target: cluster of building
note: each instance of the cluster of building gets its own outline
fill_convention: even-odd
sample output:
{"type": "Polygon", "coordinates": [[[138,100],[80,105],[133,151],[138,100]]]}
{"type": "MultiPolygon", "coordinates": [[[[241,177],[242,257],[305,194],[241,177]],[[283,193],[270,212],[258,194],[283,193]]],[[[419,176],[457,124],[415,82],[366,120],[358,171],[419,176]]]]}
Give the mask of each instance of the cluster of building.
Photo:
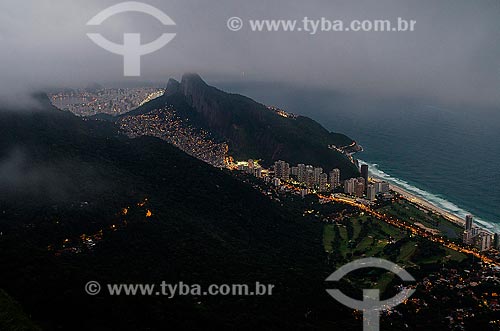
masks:
{"type": "Polygon", "coordinates": [[[332,169],[328,174],[323,172],[323,168],[310,165],[300,164],[294,167],[290,167],[289,164],[283,161],[276,161],[274,164],[274,177],[281,180],[286,181],[292,180],[304,186],[308,189],[323,192],[333,191],[336,188],[340,186],[340,169],[332,169]]]}
{"type": "Polygon", "coordinates": [[[269,171],[261,166],[259,165],[258,161],[257,161],[250,159],[246,162],[237,162],[236,168],[237,170],[245,172],[254,176],[258,178],[269,178],[269,171]]]}
{"type": "Polygon", "coordinates": [[[463,243],[474,246],[481,251],[486,251],[493,247],[498,247],[499,243],[499,239],[498,234],[493,235],[493,234],[481,228],[474,226],[473,221],[473,215],[466,215],[466,219],[465,230],[463,233],[463,243]]]}
{"type": "Polygon", "coordinates": [[[465,321],[472,319],[480,312],[488,314],[495,312],[496,320],[489,321],[493,329],[500,324],[500,320],[497,312],[500,312],[500,291],[496,290],[500,285],[500,279],[498,276],[498,268],[478,263],[473,263],[468,269],[454,268],[444,268],[435,271],[417,282],[416,286],[419,290],[419,294],[412,297],[404,304],[412,306],[410,310],[418,312],[424,310],[440,305],[442,312],[448,312],[445,320],[451,330],[465,330],[465,321]],[[484,285],[489,283],[489,287],[484,285]]]}
{"type": "Polygon", "coordinates": [[[315,190],[319,192],[327,192],[332,191],[341,185],[340,176],[340,169],[332,169],[328,174],[323,172],[323,168],[310,165],[300,164],[296,166],[292,167],[284,161],[275,161],[273,169],[274,179],[281,181],[287,181],[291,180],[304,186],[310,190],[315,190]]]}
{"type": "Polygon", "coordinates": [[[238,170],[246,172],[259,178],[263,178],[267,182],[272,182],[275,186],[279,186],[282,182],[291,182],[303,185],[305,194],[309,193],[310,190],[314,190],[320,192],[329,192],[340,186],[340,169],[334,169],[328,174],[324,173],[322,167],[315,167],[311,165],[299,164],[292,168],[287,162],[280,160],[275,162],[272,169],[265,169],[259,165],[257,161],[252,160],[248,160],[248,162],[238,162],[237,167],[238,170]]]}
{"type": "Polygon", "coordinates": [[[344,194],[354,195],[360,198],[366,197],[368,200],[373,201],[376,199],[378,194],[389,195],[389,183],[382,181],[373,183],[369,183],[366,178],[362,177],[356,178],[350,178],[344,182],[344,194]]]}
{"type": "Polygon", "coordinates": [[[71,112],[78,116],[91,116],[102,113],[115,116],[123,114],[140,106],[164,94],[164,89],[145,87],[140,88],[111,88],[83,89],[71,90],[49,94],[52,104],[58,108],[64,110],[71,112]]]}
{"type": "Polygon", "coordinates": [[[314,191],[324,193],[332,192],[343,186],[344,194],[353,195],[360,198],[366,198],[371,201],[375,200],[379,194],[389,194],[389,184],[384,181],[379,181],[370,183],[368,179],[368,165],[361,165],[361,177],[348,179],[342,182],[340,170],[336,168],[327,173],[323,172],[323,168],[310,165],[300,164],[291,167],[287,162],[280,160],[275,162],[273,168],[270,170],[263,169],[255,160],[248,160],[248,162],[239,162],[237,168],[238,170],[246,172],[267,181],[271,181],[275,186],[279,186],[283,182],[290,182],[304,186],[304,194],[314,191]]]}
{"type": "Polygon", "coordinates": [[[275,113],[280,116],[287,118],[297,118],[298,116],[294,114],[287,112],[284,110],[274,106],[268,106],[267,108],[271,111],[275,113]]]}
{"type": "Polygon", "coordinates": [[[214,141],[209,133],[203,130],[199,130],[192,127],[185,121],[180,118],[173,107],[166,107],[163,109],[159,109],[143,114],[123,117],[118,122],[121,131],[131,138],[142,136],[150,136],[157,137],[170,143],[188,154],[216,167],[224,167],[228,150],[227,144],[214,141]]]}
{"type": "Polygon", "coordinates": [[[383,196],[387,195],[390,199],[390,193],[389,183],[383,181],[369,182],[369,170],[368,165],[363,164],[360,169],[361,176],[357,178],[351,178],[344,181],[344,193],[349,195],[353,195],[359,198],[367,197],[366,198],[371,201],[374,201],[380,193],[383,196]]]}

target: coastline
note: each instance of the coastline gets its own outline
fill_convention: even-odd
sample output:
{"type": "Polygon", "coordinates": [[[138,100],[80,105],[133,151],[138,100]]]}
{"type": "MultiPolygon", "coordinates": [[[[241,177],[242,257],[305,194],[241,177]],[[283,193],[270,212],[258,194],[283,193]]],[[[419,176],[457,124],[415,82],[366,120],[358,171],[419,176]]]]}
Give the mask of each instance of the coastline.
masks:
{"type": "MultiPolygon", "coordinates": [[[[377,181],[385,181],[389,183],[389,189],[399,194],[408,201],[429,212],[435,213],[441,216],[447,220],[465,229],[465,219],[457,215],[438,206],[422,197],[410,192],[406,189],[394,183],[383,176],[378,176],[373,173],[373,171],[370,171],[370,179],[377,181]]],[[[474,226],[480,229],[493,235],[498,232],[477,222],[474,222],[474,226]]],[[[356,159],[356,161],[366,164],[371,165],[366,162],[362,160],[356,159]]],[[[354,155],[355,153],[351,154],[354,155]]]]}
{"type": "MultiPolygon", "coordinates": [[[[409,201],[430,212],[438,214],[442,216],[449,221],[458,225],[465,228],[465,220],[441,208],[422,198],[417,196],[398,186],[391,183],[389,183],[389,189],[399,194],[409,201]]],[[[489,232],[487,229],[483,229],[489,232]]],[[[379,180],[383,179],[377,178],[379,180]]]]}

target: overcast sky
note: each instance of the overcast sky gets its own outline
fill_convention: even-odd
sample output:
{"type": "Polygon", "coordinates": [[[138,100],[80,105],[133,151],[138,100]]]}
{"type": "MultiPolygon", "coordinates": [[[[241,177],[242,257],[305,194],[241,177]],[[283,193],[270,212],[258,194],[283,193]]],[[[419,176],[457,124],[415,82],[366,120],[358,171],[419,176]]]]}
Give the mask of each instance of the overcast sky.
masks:
{"type": "Polygon", "coordinates": [[[496,0],[422,0],[416,1],[296,0],[271,1],[223,0],[150,0],[144,1],[162,10],[176,22],[176,27],[166,27],[153,18],[144,14],[130,13],[113,16],[99,27],[86,27],[86,22],[100,11],[122,1],[110,0],[1,0],[0,5],[0,40],[1,46],[0,77],[1,103],[21,97],[25,91],[56,86],[68,87],[119,81],[162,81],[173,75],[178,77],[184,71],[197,71],[209,80],[230,80],[280,82],[292,84],[303,84],[368,95],[429,98],[451,103],[498,107],[500,103],[500,2],[496,0]],[[229,31],[226,26],[227,18],[237,15],[243,19],[301,19],[306,16],[314,20],[323,17],[348,21],[354,19],[396,19],[400,17],[417,20],[416,32],[323,32],[312,36],[302,32],[251,32],[247,25],[239,32],[229,31]],[[98,32],[110,40],[121,44],[123,32],[140,32],[144,43],[152,41],[165,32],[177,32],[176,38],[164,48],[155,53],[142,57],[142,77],[124,79],[122,57],[108,52],[97,46],[85,34],[89,32],[98,32]]]}

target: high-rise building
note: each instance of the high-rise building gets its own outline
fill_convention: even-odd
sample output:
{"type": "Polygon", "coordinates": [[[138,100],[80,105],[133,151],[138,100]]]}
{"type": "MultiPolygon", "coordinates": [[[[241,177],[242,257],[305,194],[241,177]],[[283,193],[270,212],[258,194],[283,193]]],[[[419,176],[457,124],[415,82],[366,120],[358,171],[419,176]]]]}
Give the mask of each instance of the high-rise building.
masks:
{"type": "Polygon", "coordinates": [[[388,193],[389,191],[389,183],[388,183],[384,181],[380,181],[382,182],[377,182],[375,185],[377,195],[379,193],[388,193]]]}
{"type": "Polygon", "coordinates": [[[307,188],[313,189],[315,186],[315,180],[314,171],[313,167],[308,165],[306,168],[305,185],[306,183],[307,188]]]}
{"type": "Polygon", "coordinates": [[[481,235],[482,231],[479,227],[474,227],[473,220],[473,216],[469,214],[467,216],[466,214],[465,225],[465,230],[463,236],[463,241],[465,244],[476,245],[476,247],[480,248],[482,239],[481,235]]]}
{"type": "Polygon", "coordinates": [[[365,182],[364,178],[360,177],[356,178],[351,178],[345,181],[344,184],[344,193],[349,194],[353,194],[359,197],[363,197],[365,193],[365,182]]]}
{"type": "Polygon", "coordinates": [[[367,197],[370,201],[374,201],[376,197],[376,193],[375,186],[372,184],[368,184],[367,191],[367,197]]]}
{"type": "Polygon", "coordinates": [[[365,182],[364,183],[366,188],[368,186],[369,170],[368,165],[364,164],[362,164],[361,167],[361,177],[363,177],[365,182]]]}
{"type": "Polygon", "coordinates": [[[476,245],[477,248],[481,251],[485,251],[491,249],[493,244],[492,235],[489,233],[485,231],[483,231],[479,233],[478,238],[476,245]]]}
{"type": "Polygon", "coordinates": [[[291,167],[291,175],[292,175],[296,177],[298,176],[298,167],[291,167]]]}
{"type": "Polygon", "coordinates": [[[340,186],[340,170],[338,169],[333,169],[330,173],[330,185],[332,189],[332,190],[339,186],[340,186]]]}
{"type": "Polygon", "coordinates": [[[320,174],[319,183],[319,191],[322,192],[326,192],[328,189],[328,177],[326,173],[322,173],[320,174]]]}
{"type": "Polygon", "coordinates": [[[262,167],[258,166],[254,168],[254,176],[258,178],[262,178],[262,167]]]}
{"type": "Polygon", "coordinates": [[[465,229],[467,230],[471,230],[473,226],[473,216],[469,214],[467,215],[466,216],[466,225],[465,229]]]}
{"type": "Polygon", "coordinates": [[[464,244],[472,244],[473,242],[473,238],[474,238],[473,234],[471,230],[465,230],[463,233],[463,237],[462,239],[464,244]]]}
{"type": "Polygon", "coordinates": [[[354,188],[353,189],[353,184],[351,180],[352,179],[348,179],[344,181],[344,185],[343,186],[345,195],[346,194],[350,194],[352,193],[354,188]]]}
{"type": "Polygon", "coordinates": [[[364,178],[358,178],[355,182],[354,190],[354,194],[358,197],[363,197],[365,192],[365,185],[364,178]]]}
{"type": "Polygon", "coordinates": [[[354,189],[356,180],[355,178],[351,178],[349,179],[344,181],[344,193],[347,194],[352,194],[354,193],[354,189]]]}
{"type": "Polygon", "coordinates": [[[299,183],[305,183],[306,181],[306,166],[303,164],[298,164],[297,168],[298,168],[297,174],[297,178],[299,183]]]}
{"type": "Polygon", "coordinates": [[[274,167],[275,177],[280,179],[284,181],[288,181],[289,179],[290,171],[289,164],[284,161],[279,160],[274,163],[274,167]]]}
{"type": "Polygon", "coordinates": [[[485,251],[490,249],[495,246],[495,241],[499,239],[496,239],[493,234],[478,227],[473,227],[472,220],[472,216],[467,214],[466,221],[466,229],[463,233],[463,242],[466,244],[473,245],[481,251],[485,251]]]}
{"type": "Polygon", "coordinates": [[[317,187],[319,184],[320,180],[320,176],[323,172],[323,169],[320,167],[315,167],[314,170],[314,183],[317,187]]]}

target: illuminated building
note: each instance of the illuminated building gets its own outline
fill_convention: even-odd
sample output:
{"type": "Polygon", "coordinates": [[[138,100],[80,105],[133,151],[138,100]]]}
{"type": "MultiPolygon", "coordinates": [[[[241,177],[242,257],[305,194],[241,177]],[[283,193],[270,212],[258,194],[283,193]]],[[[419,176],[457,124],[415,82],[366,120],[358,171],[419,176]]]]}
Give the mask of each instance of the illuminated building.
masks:
{"type": "Polygon", "coordinates": [[[332,189],[336,188],[336,187],[340,186],[340,170],[338,169],[333,169],[330,173],[330,185],[332,189]]]}
{"type": "Polygon", "coordinates": [[[306,166],[303,164],[298,164],[297,168],[297,178],[299,183],[305,183],[306,181],[306,166]]]}
{"type": "Polygon", "coordinates": [[[467,215],[466,216],[466,225],[465,229],[467,230],[471,230],[473,225],[473,216],[469,214],[467,215]]]}
{"type": "Polygon", "coordinates": [[[364,184],[366,188],[368,186],[368,182],[369,172],[368,165],[364,164],[362,165],[361,166],[361,175],[364,179],[364,184]]]}
{"type": "Polygon", "coordinates": [[[279,160],[274,163],[274,167],[275,177],[285,181],[289,181],[290,169],[289,164],[284,161],[279,160]]]}
{"type": "Polygon", "coordinates": [[[364,178],[361,178],[361,177],[357,179],[354,186],[354,193],[357,197],[361,197],[360,198],[364,196],[365,188],[365,182],[364,178]]]}
{"type": "Polygon", "coordinates": [[[388,193],[390,189],[389,188],[389,184],[387,182],[383,181],[381,182],[377,182],[375,185],[376,193],[388,193]]]}
{"type": "Polygon", "coordinates": [[[314,169],[314,185],[317,186],[320,184],[320,176],[323,172],[323,169],[321,167],[317,167],[315,168],[314,169]]]}
{"type": "Polygon", "coordinates": [[[347,194],[353,194],[354,192],[354,188],[356,180],[355,178],[351,178],[345,181],[344,182],[344,193],[347,194]]]}
{"type": "Polygon", "coordinates": [[[328,183],[328,177],[326,173],[321,173],[319,177],[319,191],[322,192],[326,192],[328,189],[327,185],[328,183]]]}
{"type": "Polygon", "coordinates": [[[376,197],[376,193],[375,186],[371,184],[370,183],[367,187],[367,197],[370,201],[374,201],[376,197]]]}

